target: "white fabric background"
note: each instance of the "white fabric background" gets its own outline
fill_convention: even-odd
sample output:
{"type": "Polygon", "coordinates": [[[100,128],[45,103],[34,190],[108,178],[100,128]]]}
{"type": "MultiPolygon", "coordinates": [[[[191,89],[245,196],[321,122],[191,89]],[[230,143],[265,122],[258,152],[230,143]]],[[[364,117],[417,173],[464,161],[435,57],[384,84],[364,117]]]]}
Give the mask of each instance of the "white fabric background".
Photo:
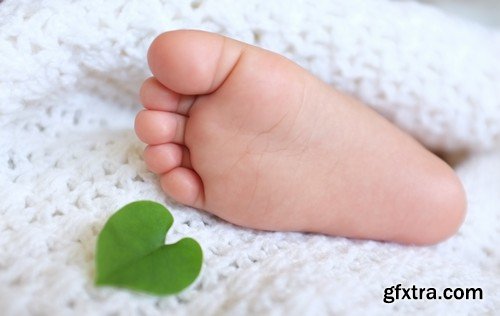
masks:
{"type": "Polygon", "coordinates": [[[0,315],[61,315],[260,314],[320,315],[325,314],[494,314],[500,307],[500,193],[500,76],[500,32],[448,15],[425,5],[384,0],[326,1],[191,1],[60,0],[24,1],[6,0],[0,6],[0,315]],[[306,234],[261,232],[236,227],[202,212],[174,204],[162,195],[155,177],[147,171],[140,155],[143,147],[132,132],[134,113],[139,109],[137,91],[141,81],[149,75],[145,59],[148,44],[159,32],[180,28],[198,28],[217,32],[282,53],[338,88],[356,96],[432,148],[449,153],[466,152],[465,158],[455,165],[468,193],[469,214],[457,237],[434,247],[415,247],[306,234]],[[192,288],[177,296],[158,298],[93,285],[95,237],[108,217],[122,205],[137,199],[153,199],[169,206],[176,220],[167,240],[188,236],[196,238],[204,248],[205,258],[202,276],[192,288]],[[400,301],[390,305],[382,303],[383,288],[399,283],[424,287],[483,287],[483,301],[400,301]]]}

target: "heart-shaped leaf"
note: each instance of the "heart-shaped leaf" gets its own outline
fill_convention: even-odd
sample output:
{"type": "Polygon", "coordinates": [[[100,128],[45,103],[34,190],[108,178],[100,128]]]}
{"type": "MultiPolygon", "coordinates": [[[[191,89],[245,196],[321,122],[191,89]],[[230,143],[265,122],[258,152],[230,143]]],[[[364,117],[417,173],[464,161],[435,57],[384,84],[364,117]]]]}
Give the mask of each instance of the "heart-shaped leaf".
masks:
{"type": "Polygon", "coordinates": [[[110,217],[98,237],[96,252],[96,285],[110,285],[158,295],[173,294],[179,292],[189,286],[197,277],[200,273],[203,254],[200,246],[193,238],[184,238],[173,244],[164,244],[166,234],[173,222],[173,218],[169,211],[162,205],[151,201],[138,201],[126,205],[110,217]]]}

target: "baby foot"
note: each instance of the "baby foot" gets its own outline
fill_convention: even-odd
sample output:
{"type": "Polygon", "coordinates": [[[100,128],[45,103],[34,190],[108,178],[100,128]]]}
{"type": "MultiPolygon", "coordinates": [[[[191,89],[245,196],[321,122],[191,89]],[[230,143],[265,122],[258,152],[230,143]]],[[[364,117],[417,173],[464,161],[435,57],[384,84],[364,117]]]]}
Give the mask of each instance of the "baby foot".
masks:
{"type": "Polygon", "coordinates": [[[146,109],[137,115],[135,129],[139,138],[150,146],[145,149],[144,158],[151,171],[159,174],[163,190],[178,202],[207,211],[235,224],[256,229],[302,231],[344,236],[420,244],[435,243],[454,234],[463,220],[466,202],[462,186],[453,171],[442,161],[376,113],[352,98],[333,89],[287,59],[271,52],[214,34],[198,31],[175,31],[162,34],[152,43],[148,55],[149,64],[154,77],[147,79],[141,89],[141,99],[146,109]]]}

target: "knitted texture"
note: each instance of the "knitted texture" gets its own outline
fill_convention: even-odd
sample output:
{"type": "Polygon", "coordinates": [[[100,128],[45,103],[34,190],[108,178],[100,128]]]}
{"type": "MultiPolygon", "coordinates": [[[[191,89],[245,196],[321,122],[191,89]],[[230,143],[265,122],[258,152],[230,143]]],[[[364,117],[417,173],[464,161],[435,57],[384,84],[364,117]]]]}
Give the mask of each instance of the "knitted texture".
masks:
{"type": "Polygon", "coordinates": [[[105,315],[168,314],[189,315],[288,314],[292,315],[412,313],[452,314],[491,313],[500,308],[500,209],[500,152],[478,153],[500,145],[500,33],[448,15],[421,4],[383,0],[275,1],[253,1],[61,0],[29,1],[7,0],[0,3],[0,309],[2,315],[105,315]],[[262,232],[234,226],[206,213],[175,204],[162,194],[155,176],[147,171],[141,156],[143,146],[132,133],[134,113],[139,110],[137,88],[149,74],[145,57],[148,45],[159,32],[181,28],[197,28],[221,33],[283,54],[341,90],[359,98],[431,148],[449,152],[466,150],[471,153],[456,168],[467,189],[470,213],[458,235],[446,242],[432,247],[415,247],[298,233],[262,232]],[[200,241],[205,253],[203,273],[195,285],[177,296],[158,298],[93,285],[95,239],[106,220],[120,206],[137,199],[153,199],[169,206],[175,219],[168,241],[190,235],[200,241]],[[406,300],[383,304],[383,288],[398,284],[423,287],[483,287],[484,300],[454,301],[406,300]]]}

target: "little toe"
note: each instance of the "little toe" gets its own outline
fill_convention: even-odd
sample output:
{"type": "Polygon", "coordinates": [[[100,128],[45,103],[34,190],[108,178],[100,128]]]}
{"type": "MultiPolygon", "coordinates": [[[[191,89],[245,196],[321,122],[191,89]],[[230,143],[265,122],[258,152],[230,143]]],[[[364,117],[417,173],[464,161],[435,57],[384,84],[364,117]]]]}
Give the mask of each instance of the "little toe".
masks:
{"type": "Polygon", "coordinates": [[[160,178],[161,186],[164,192],[180,203],[194,207],[203,208],[204,195],[202,182],[199,176],[191,169],[180,167],[178,167],[164,174],[160,178]]]}
{"type": "Polygon", "coordinates": [[[164,86],[154,77],[149,77],[142,85],[140,91],[141,102],[145,108],[152,110],[175,112],[182,114],[187,114],[196,97],[188,95],[181,95],[171,90],[164,86]]]}
{"type": "Polygon", "coordinates": [[[135,120],[135,131],[140,140],[150,145],[157,145],[172,142],[180,144],[184,144],[184,134],[187,117],[174,113],[150,110],[145,110],[138,113],[135,120]]]}
{"type": "Polygon", "coordinates": [[[144,151],[144,159],[149,170],[157,174],[162,174],[167,172],[177,167],[184,166],[182,167],[191,168],[190,156],[187,147],[172,143],[166,143],[168,144],[154,145],[148,145],[144,151]]]}

